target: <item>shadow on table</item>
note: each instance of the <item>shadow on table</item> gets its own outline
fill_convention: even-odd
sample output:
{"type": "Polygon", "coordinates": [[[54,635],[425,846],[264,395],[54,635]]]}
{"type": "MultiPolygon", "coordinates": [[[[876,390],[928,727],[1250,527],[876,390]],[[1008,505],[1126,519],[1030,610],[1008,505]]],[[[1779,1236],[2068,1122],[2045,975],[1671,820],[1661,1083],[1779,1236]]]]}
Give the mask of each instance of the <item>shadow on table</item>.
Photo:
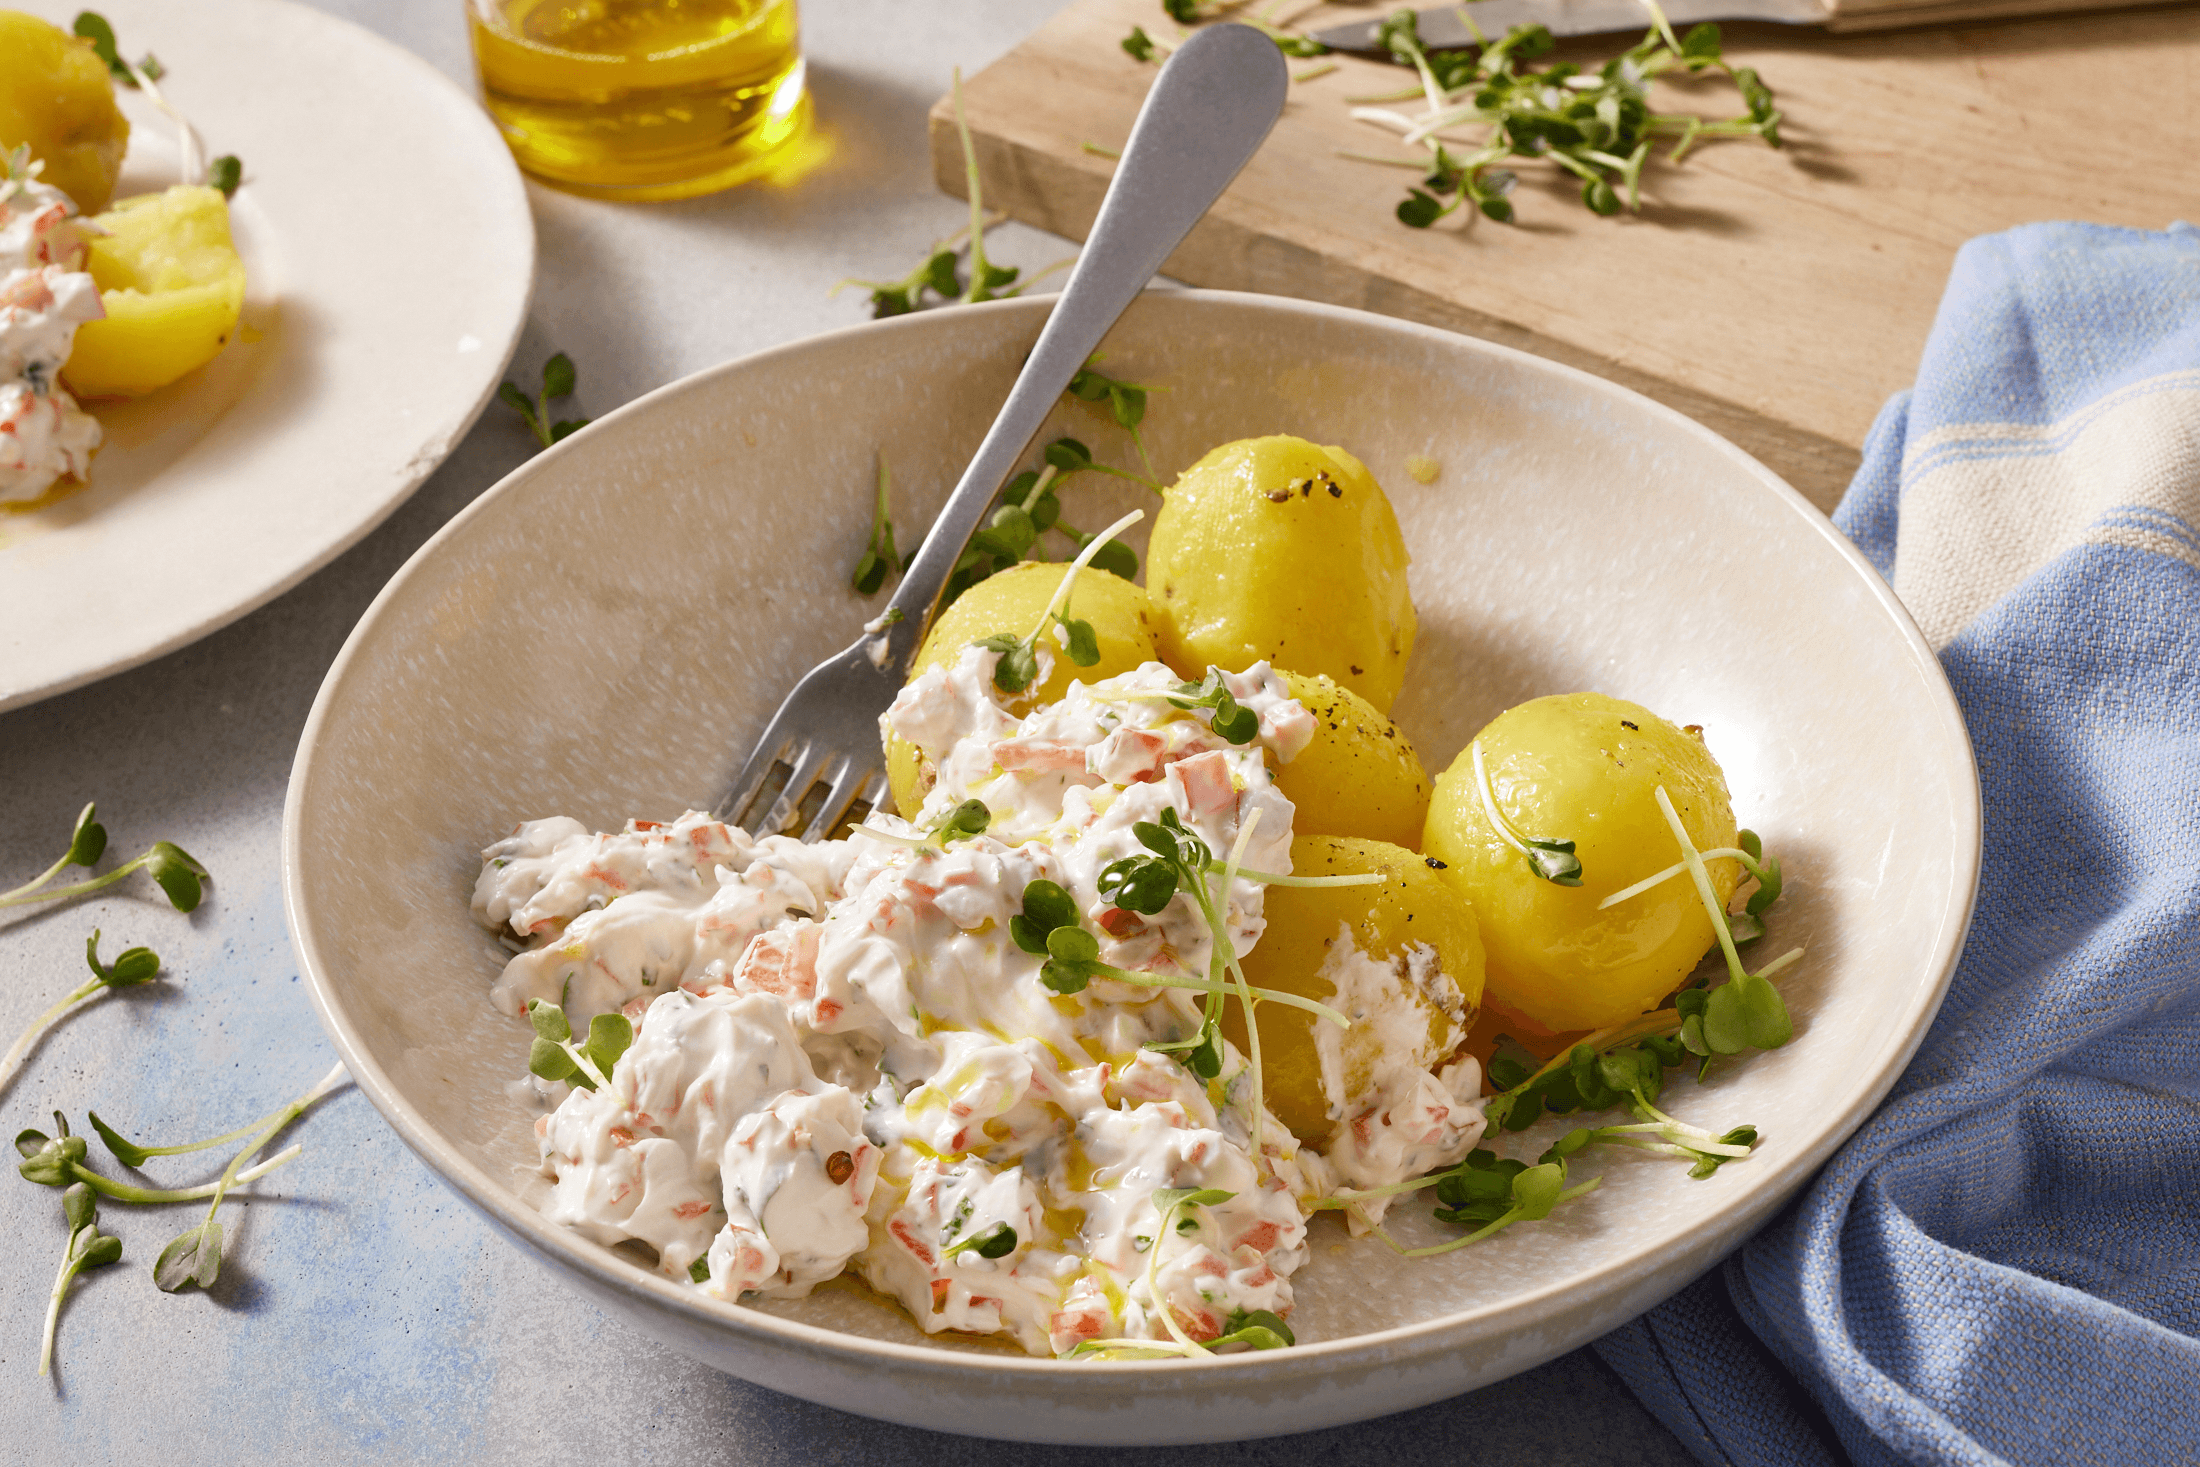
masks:
{"type": "Polygon", "coordinates": [[[1254,1441],[1181,1448],[1048,1446],[976,1440],[877,1421],[811,1404],[727,1377],[716,1409],[741,1420],[737,1459],[746,1465],[892,1463],[899,1467],[1069,1467],[1151,1467],[1159,1454],[1196,1457],[1203,1467],[1265,1467],[1315,1462],[1326,1467],[1575,1467],[1682,1467],[1694,1460],[1639,1404],[1610,1370],[1585,1347],[1500,1384],[1423,1408],[1331,1430],[1254,1441]]]}

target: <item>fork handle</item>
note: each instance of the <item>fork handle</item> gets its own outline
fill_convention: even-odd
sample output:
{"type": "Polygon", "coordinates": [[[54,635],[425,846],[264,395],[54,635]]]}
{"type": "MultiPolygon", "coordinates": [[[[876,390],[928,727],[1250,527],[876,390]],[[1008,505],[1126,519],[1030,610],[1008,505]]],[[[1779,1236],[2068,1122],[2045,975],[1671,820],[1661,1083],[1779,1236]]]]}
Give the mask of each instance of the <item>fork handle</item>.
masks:
{"type": "Polygon", "coordinates": [[[869,651],[875,666],[890,667],[898,684],[914,659],[936,603],[954,565],[992,501],[1035,440],[1048,414],[1110,328],[1249,160],[1279,118],[1288,87],[1287,67],[1278,46],[1262,32],[1242,24],[1221,24],[1198,31],[1168,58],[1145,99],[1083,250],[1007,400],[905,573],[890,603],[891,612],[869,651]]]}

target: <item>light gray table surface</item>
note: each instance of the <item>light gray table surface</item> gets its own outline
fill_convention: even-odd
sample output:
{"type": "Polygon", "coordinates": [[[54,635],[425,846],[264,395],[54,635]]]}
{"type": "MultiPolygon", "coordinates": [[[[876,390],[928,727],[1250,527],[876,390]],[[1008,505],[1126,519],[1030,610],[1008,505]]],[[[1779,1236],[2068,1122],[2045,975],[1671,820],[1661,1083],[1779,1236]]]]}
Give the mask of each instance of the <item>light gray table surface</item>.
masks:
{"type": "MultiPolygon", "coordinates": [[[[192,1207],[102,1209],[126,1256],[80,1284],[62,1316],[57,1376],[34,1374],[44,1304],[65,1238],[57,1193],[10,1177],[0,1188],[10,1279],[0,1290],[0,1460],[169,1463],[642,1462],[980,1464],[1150,1461],[1143,1452],[994,1444],[900,1427],[778,1396],[674,1356],[587,1304],[462,1207],[348,1085],[294,1129],[305,1155],[227,1210],[228,1258],[214,1290],[166,1296],[152,1286],[151,1259],[198,1215],[192,1207]]],[[[229,1129],[306,1089],[333,1059],[297,974],[278,884],[281,808],[295,743],[324,671],[379,586],[444,522],[526,457],[532,442],[514,417],[495,405],[423,489],[364,542],[272,605],[153,665],[0,717],[0,888],[29,877],[59,855],[77,808],[96,798],[117,859],[172,838],[213,869],[209,899],[188,919],[169,910],[143,879],[68,906],[0,912],[0,1044],[85,975],[81,946],[90,929],[159,950],[171,977],[91,1006],[48,1037],[0,1102],[7,1133],[93,1108],[139,1140],[182,1140],[229,1129]]],[[[814,94],[833,160],[794,188],[756,188],[668,206],[607,205],[530,187],[539,235],[539,278],[517,365],[530,369],[561,348],[580,364],[580,406],[593,414],[725,359],[867,318],[860,292],[827,297],[843,275],[898,276],[966,215],[930,184],[923,117],[955,67],[981,68],[1060,6],[1061,0],[809,0],[804,21],[814,94]]],[[[1690,1458],[1586,1349],[1480,1393],[1346,1429],[1199,1450],[1209,1463],[1669,1464],[1690,1458]]],[[[471,87],[461,0],[320,0],[320,4],[406,46],[471,87]]],[[[1071,253],[1065,241],[1008,225],[997,253],[1028,268],[1071,253]]],[[[225,1152],[149,1163],[156,1186],[210,1179],[225,1152]]]]}

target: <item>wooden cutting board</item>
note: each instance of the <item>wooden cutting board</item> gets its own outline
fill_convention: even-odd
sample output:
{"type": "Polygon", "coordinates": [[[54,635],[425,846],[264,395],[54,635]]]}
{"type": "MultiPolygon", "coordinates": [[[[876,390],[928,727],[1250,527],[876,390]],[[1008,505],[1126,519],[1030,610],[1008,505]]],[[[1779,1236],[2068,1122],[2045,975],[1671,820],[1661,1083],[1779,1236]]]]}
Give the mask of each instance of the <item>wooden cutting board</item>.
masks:
{"type": "MultiPolygon", "coordinates": [[[[1167,264],[1167,274],[1196,285],[1266,292],[1356,306],[1465,332],[1571,364],[1645,392],[1723,433],[1828,508],[1846,485],[1873,417],[1890,394],[1910,383],[1956,249],[1971,237],[2030,221],[2072,218],[2151,229],[2200,216],[2200,8],[2182,7],[1847,36],[1758,25],[1726,27],[1729,59],[1758,68],[1784,111],[1782,151],[1751,140],[1702,144],[1678,165],[1651,164],[1640,215],[1597,219],[1546,165],[1522,166],[1515,227],[1455,216],[1424,232],[1397,224],[1392,212],[1414,174],[1339,157],[1340,149],[1406,157],[1393,135],[1351,119],[1344,97],[1395,88],[1405,71],[1345,56],[1336,71],[1295,85],[1282,122],[1239,180],[1167,264]]],[[[1037,227],[1083,239],[1114,166],[1081,145],[1120,148],[1154,72],[1118,48],[1133,25],[1173,36],[1155,0],[1081,0],[964,87],[987,203],[1037,227]]],[[[949,193],[966,194],[952,116],[944,99],[930,114],[935,175],[949,193]]],[[[1730,84],[1672,87],[1660,110],[1740,111],[1730,84]]],[[[1560,56],[1598,62],[1628,43],[1605,38],[1567,43],[1560,56]]],[[[1308,29],[1378,12],[1332,5],[1299,22],[1308,29]]]]}

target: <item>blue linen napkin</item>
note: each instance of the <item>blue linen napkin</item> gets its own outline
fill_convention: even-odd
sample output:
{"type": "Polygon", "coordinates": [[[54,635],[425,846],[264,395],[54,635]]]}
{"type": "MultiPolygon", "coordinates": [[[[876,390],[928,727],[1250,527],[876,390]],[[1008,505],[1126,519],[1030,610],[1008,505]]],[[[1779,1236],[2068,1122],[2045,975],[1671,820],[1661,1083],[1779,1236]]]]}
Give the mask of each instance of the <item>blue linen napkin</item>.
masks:
{"type": "Polygon", "coordinates": [[[1942,1011],[1889,1099],[1782,1216],[1720,1269],[1597,1345],[1598,1352],[1704,1463],[2173,1463],[2200,1461],[2200,531],[2200,233],[2043,223],[1972,241],[1960,252],[1913,388],[1882,411],[1836,520],[1890,580],[1939,652],[1965,715],[1982,776],[1985,821],[1982,881],[1970,941],[1942,1011]]]}

